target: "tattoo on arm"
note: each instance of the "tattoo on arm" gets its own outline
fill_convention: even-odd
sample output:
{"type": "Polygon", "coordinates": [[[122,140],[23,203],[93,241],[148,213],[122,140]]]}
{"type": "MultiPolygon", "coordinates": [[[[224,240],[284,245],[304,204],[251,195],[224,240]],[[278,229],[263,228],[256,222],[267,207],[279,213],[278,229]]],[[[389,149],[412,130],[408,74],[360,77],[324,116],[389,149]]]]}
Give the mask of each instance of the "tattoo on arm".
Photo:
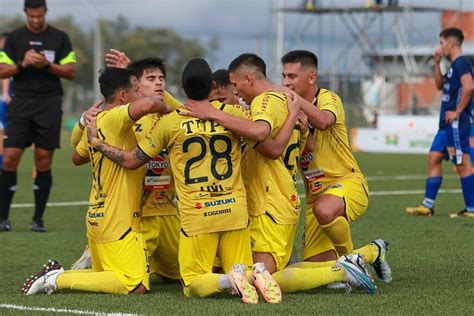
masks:
{"type": "Polygon", "coordinates": [[[149,161],[151,159],[139,148],[138,147],[135,151],[134,156],[135,160],[139,165],[143,165],[149,161]]]}
{"type": "Polygon", "coordinates": [[[121,166],[123,166],[123,165],[125,161],[125,152],[121,149],[107,144],[102,141],[99,141],[95,147],[95,149],[102,153],[105,156],[117,164],[121,166]]]}

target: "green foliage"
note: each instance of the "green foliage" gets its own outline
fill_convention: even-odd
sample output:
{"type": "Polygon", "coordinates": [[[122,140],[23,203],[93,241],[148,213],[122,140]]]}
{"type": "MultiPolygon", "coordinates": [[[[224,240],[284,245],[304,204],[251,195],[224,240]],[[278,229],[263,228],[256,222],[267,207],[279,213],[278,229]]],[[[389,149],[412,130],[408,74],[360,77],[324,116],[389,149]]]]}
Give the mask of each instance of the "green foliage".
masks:
{"type": "MultiPolygon", "coordinates": [[[[356,291],[350,294],[324,289],[284,295],[282,305],[260,304],[256,306],[244,306],[237,297],[223,294],[214,298],[202,299],[184,298],[179,285],[153,284],[153,291],[145,296],[126,296],[67,292],[49,296],[43,295],[24,297],[19,290],[26,277],[35,272],[49,259],[57,259],[67,267],[80,255],[86,242],[84,224],[85,206],[57,207],[48,207],[45,220],[50,232],[45,234],[29,233],[29,224],[33,210],[29,208],[13,208],[11,214],[13,232],[0,234],[0,273],[2,280],[0,291],[0,304],[12,304],[39,307],[51,307],[103,312],[150,314],[180,314],[192,312],[196,314],[242,314],[246,313],[307,314],[408,314],[465,315],[472,314],[472,263],[474,259],[472,236],[474,221],[448,218],[448,213],[459,210],[463,207],[462,194],[440,194],[436,206],[437,214],[432,218],[409,217],[404,214],[404,207],[418,204],[423,196],[419,195],[399,195],[371,196],[368,212],[350,225],[356,248],[373,239],[383,237],[391,243],[387,257],[393,271],[393,281],[389,284],[379,284],[380,295],[369,296],[356,291]]],[[[369,184],[371,192],[403,190],[421,190],[424,186],[426,157],[419,155],[358,154],[357,158],[366,175],[370,176],[369,184]],[[402,181],[391,178],[398,175],[419,175],[420,179],[402,181]]],[[[89,166],[73,167],[70,161],[70,151],[67,147],[57,152],[53,169],[55,179],[50,201],[70,201],[87,200],[90,184],[89,166]]],[[[32,202],[31,181],[31,151],[26,151],[19,174],[19,190],[15,196],[14,203],[32,202]]],[[[446,163],[443,189],[459,189],[459,181],[454,175],[450,165],[446,163]]],[[[302,222],[296,240],[297,251],[301,255],[302,222]]],[[[0,314],[20,314],[18,312],[0,307],[0,314]]],[[[300,184],[300,194],[304,190],[300,184]]]]}

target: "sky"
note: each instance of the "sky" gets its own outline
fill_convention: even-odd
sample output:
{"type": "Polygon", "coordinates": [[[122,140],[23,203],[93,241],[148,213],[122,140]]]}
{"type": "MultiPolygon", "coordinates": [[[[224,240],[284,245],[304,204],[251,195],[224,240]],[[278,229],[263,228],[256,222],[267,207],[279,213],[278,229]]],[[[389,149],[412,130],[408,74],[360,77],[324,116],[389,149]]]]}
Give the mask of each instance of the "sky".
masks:
{"type": "MultiPolygon", "coordinates": [[[[294,8],[300,6],[303,0],[123,0],[47,0],[49,9],[48,18],[52,19],[67,15],[72,16],[75,22],[87,29],[92,28],[97,17],[112,19],[121,14],[126,16],[133,26],[169,27],[175,29],[181,36],[198,38],[205,46],[214,35],[219,39],[220,48],[216,53],[216,59],[212,69],[226,67],[233,58],[244,52],[253,52],[259,54],[269,63],[277,63],[275,48],[275,25],[276,17],[273,10],[283,1],[284,6],[294,8]]],[[[328,71],[337,65],[338,69],[352,68],[356,69],[360,59],[361,52],[349,34],[340,17],[335,15],[323,15],[295,14],[285,14],[285,38],[284,51],[295,49],[309,49],[316,53],[320,60],[320,71],[328,71]]],[[[432,43],[436,46],[439,30],[439,13],[425,13],[407,15],[401,23],[408,40],[414,44],[423,44],[432,43]]],[[[393,47],[394,43],[393,28],[394,14],[386,13],[368,30],[369,36],[378,47],[393,47]]],[[[399,0],[400,5],[423,6],[433,6],[452,9],[474,10],[474,0],[399,0]]],[[[0,0],[0,16],[13,16],[22,13],[23,0],[0,0]]],[[[362,7],[366,0],[317,0],[319,7],[362,7]]],[[[368,15],[358,14],[355,19],[361,26],[367,20],[368,15]]]]}

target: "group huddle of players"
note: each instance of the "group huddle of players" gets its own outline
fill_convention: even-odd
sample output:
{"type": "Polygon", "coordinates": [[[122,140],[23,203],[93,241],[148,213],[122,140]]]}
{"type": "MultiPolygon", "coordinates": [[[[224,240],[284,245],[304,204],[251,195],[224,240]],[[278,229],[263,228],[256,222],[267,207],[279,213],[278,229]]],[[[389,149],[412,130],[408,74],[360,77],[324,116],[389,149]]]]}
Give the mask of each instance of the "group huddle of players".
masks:
{"type": "Polygon", "coordinates": [[[75,165],[91,164],[93,176],[86,221],[90,265],[81,270],[65,270],[55,261],[51,261],[22,287],[25,294],[50,293],[65,289],[122,294],[147,292],[151,275],[170,281],[182,281],[184,296],[206,297],[228,290],[238,294],[244,303],[257,303],[260,296],[269,303],[281,303],[282,293],[306,290],[327,285],[346,288],[357,287],[370,294],[377,294],[377,288],[365,264],[371,264],[381,282],[391,282],[391,272],[385,258],[388,244],[380,238],[358,249],[353,248],[350,223],[362,215],[368,207],[368,184],[349,148],[343,105],[336,93],[317,86],[318,59],[312,52],[300,50],[292,51],[282,57],[283,81],[281,86],[272,84],[266,77],[266,65],[258,55],[246,53],[235,58],[226,70],[212,72],[206,61],[199,58],[189,61],[183,70],[181,83],[187,99],[180,103],[165,90],[166,69],[162,58],[147,58],[133,62],[122,52],[111,50],[106,59],[108,67],[101,72],[99,83],[105,101],[101,111],[99,102],[85,112],[74,129],[71,140],[74,147],[72,159],[75,165]],[[295,235],[300,217],[301,204],[296,184],[298,169],[306,187],[306,208],[303,243],[303,262],[296,262],[294,252],[295,235]]]}

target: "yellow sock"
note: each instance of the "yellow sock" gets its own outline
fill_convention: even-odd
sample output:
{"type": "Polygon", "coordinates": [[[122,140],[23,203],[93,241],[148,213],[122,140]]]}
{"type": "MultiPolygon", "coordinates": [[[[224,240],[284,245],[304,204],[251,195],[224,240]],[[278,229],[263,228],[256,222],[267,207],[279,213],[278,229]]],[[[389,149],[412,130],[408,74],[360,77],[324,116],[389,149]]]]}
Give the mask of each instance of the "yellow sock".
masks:
{"type": "Polygon", "coordinates": [[[297,268],[286,268],[272,274],[272,276],[280,286],[282,292],[288,293],[307,290],[334,283],[345,281],[345,272],[339,267],[333,266],[331,267],[324,267],[303,269],[297,268]]]}
{"type": "Polygon", "coordinates": [[[371,243],[353,251],[355,253],[359,253],[363,255],[365,259],[366,263],[372,264],[377,258],[379,254],[379,250],[377,246],[375,244],[371,243]]]}
{"type": "Polygon", "coordinates": [[[293,264],[287,267],[288,268],[294,268],[307,269],[332,266],[335,265],[336,261],[334,259],[334,261],[314,262],[307,262],[309,261],[300,262],[293,264]]]}
{"type": "Polygon", "coordinates": [[[320,225],[323,230],[332,242],[337,251],[339,255],[344,255],[353,252],[353,247],[349,223],[344,217],[340,216],[335,219],[335,220],[328,224],[324,225],[320,225]]]}
{"type": "Polygon", "coordinates": [[[219,278],[223,274],[208,273],[196,276],[191,282],[189,286],[183,288],[183,292],[186,297],[206,297],[214,295],[219,293],[223,291],[219,286],[219,278]]]}
{"type": "Polygon", "coordinates": [[[68,289],[91,292],[98,292],[116,294],[128,294],[129,292],[122,284],[113,271],[107,271],[95,272],[91,270],[86,272],[67,272],[63,273],[57,277],[56,282],[58,289],[68,289]]]}

